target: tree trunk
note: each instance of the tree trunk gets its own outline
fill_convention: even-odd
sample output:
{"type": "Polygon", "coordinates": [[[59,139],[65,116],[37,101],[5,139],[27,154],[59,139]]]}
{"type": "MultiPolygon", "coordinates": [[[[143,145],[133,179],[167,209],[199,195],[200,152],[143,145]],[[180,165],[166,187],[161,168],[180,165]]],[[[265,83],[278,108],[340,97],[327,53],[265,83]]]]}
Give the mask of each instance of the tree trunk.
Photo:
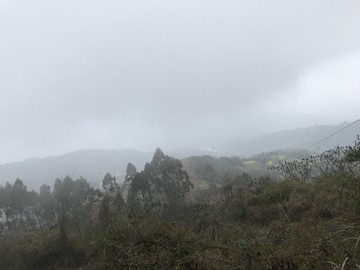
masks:
{"type": "Polygon", "coordinates": [[[64,210],[60,217],[59,223],[60,229],[60,240],[62,244],[66,244],[67,239],[66,230],[66,215],[64,210]]]}

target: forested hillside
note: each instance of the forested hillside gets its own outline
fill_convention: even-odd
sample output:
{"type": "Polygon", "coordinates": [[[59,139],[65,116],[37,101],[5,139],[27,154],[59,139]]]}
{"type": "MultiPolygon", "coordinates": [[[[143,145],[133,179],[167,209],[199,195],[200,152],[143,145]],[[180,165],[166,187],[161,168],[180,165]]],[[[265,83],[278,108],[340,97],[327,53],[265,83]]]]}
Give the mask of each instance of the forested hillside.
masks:
{"type": "Polygon", "coordinates": [[[221,186],[225,183],[231,182],[242,177],[250,177],[254,178],[259,177],[266,176],[270,177],[274,180],[278,180],[282,178],[278,171],[270,170],[268,169],[273,165],[286,160],[300,160],[311,155],[312,153],[308,151],[287,151],[279,150],[277,151],[269,152],[243,158],[237,157],[224,157],[202,156],[192,156],[181,160],[184,166],[195,186],[195,190],[200,189],[205,189],[212,185],[215,186],[221,186]]]}
{"type": "Polygon", "coordinates": [[[0,229],[0,269],[193,269],[357,269],[360,262],[360,251],[358,247],[360,226],[360,138],[351,146],[331,149],[319,155],[314,155],[304,159],[284,160],[272,165],[272,169],[282,175],[283,180],[275,180],[268,176],[252,177],[241,169],[233,171],[220,163],[236,165],[241,163],[239,159],[190,158],[187,162],[194,164],[200,161],[203,165],[202,180],[208,182],[209,186],[196,189],[181,162],[157,149],[151,161],[146,164],[143,170],[139,170],[130,162],[127,167],[123,185],[109,173],[104,176],[101,189],[93,189],[84,177],[74,180],[68,176],[56,180],[54,186],[42,185],[39,193],[27,190],[26,183],[19,179],[0,187],[1,224],[0,229]],[[223,172],[228,173],[228,178],[218,178],[223,172]]]}

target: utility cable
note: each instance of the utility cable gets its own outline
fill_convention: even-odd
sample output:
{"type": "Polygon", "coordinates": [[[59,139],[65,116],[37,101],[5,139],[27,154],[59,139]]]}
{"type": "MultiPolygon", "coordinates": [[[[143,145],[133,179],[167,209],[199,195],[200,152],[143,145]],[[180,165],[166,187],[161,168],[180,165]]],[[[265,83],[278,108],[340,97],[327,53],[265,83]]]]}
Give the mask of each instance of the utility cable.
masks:
{"type": "MultiPolygon", "coordinates": [[[[333,133],[320,140],[305,148],[291,155],[292,156],[294,157],[299,154],[308,150],[313,147],[330,138],[341,132],[346,129],[354,125],[359,122],[360,122],[360,118],[358,119],[333,133]]],[[[289,160],[289,157],[284,160],[281,162],[289,160]]],[[[356,142],[356,141],[357,140],[353,141],[356,142]]],[[[273,168],[275,167],[273,166],[272,166],[273,168]]]]}
{"type": "Polygon", "coordinates": [[[357,120],[349,124],[333,133],[322,139],[316,142],[300,151],[295,153],[295,155],[296,155],[310,149],[311,148],[315,146],[339,133],[353,125],[359,122],[360,122],[360,119],[357,119],[357,120]]]}

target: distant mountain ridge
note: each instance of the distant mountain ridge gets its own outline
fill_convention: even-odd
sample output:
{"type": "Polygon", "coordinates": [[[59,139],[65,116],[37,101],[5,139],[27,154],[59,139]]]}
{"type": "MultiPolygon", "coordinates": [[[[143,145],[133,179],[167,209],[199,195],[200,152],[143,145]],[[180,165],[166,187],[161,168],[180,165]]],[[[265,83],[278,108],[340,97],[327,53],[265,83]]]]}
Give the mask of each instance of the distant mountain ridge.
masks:
{"type": "MultiPolygon", "coordinates": [[[[350,124],[349,122],[344,122],[338,125],[317,125],[305,128],[290,129],[262,135],[254,138],[241,141],[237,141],[236,139],[232,139],[219,147],[219,152],[225,153],[228,155],[248,156],[257,154],[263,152],[267,152],[279,150],[301,150],[306,148],[334,133],[344,128],[350,124]]],[[[339,145],[348,145],[353,143],[356,138],[356,136],[360,134],[360,123],[358,122],[309,149],[311,151],[320,153],[328,149],[334,148],[339,145]]]]}
{"type": "Polygon", "coordinates": [[[52,186],[56,178],[60,178],[68,175],[75,179],[81,176],[85,178],[95,186],[99,186],[103,177],[106,172],[116,175],[119,179],[122,179],[126,170],[126,167],[129,162],[133,163],[137,168],[142,168],[146,162],[151,159],[153,153],[146,153],[135,150],[81,150],[72,152],[59,156],[54,156],[43,158],[32,158],[21,162],[17,162],[0,165],[0,186],[8,182],[12,182],[17,178],[22,179],[29,189],[37,189],[44,183],[52,186]]]}
{"type": "MultiPolygon", "coordinates": [[[[130,162],[134,164],[138,170],[142,170],[145,163],[151,160],[153,153],[134,150],[97,150],[81,150],[69,153],[59,156],[54,156],[43,158],[33,158],[20,162],[16,162],[0,165],[0,185],[4,185],[7,182],[14,182],[16,178],[22,179],[29,189],[38,189],[43,183],[53,186],[54,180],[68,175],[75,179],[81,176],[85,178],[94,186],[99,187],[104,174],[108,172],[117,177],[121,182],[124,178],[127,164],[130,162]]],[[[194,149],[180,149],[169,152],[165,151],[166,154],[172,155],[177,158],[181,157],[186,164],[190,162],[186,158],[190,156],[202,156],[207,155],[219,157],[222,156],[238,156],[242,157],[254,155],[261,153],[282,150],[301,150],[313,144],[347,126],[350,123],[345,122],[341,124],[332,126],[319,125],[306,128],[287,130],[277,132],[263,135],[252,139],[241,141],[235,139],[218,142],[217,144],[211,145],[211,152],[204,148],[194,149]],[[212,152],[212,148],[217,150],[212,152]]],[[[308,150],[319,152],[332,148],[338,145],[347,145],[352,143],[356,139],[356,135],[360,133],[360,123],[357,123],[310,149],[308,150]]],[[[190,170],[196,170],[195,167],[190,170]]]]}

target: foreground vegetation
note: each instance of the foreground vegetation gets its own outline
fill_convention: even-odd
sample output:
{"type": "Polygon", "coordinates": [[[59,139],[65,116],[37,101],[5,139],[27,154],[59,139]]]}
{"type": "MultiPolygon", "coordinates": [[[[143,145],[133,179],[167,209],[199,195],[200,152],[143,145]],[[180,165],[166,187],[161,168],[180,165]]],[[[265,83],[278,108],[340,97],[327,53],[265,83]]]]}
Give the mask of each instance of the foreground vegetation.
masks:
{"type": "MultiPolygon", "coordinates": [[[[164,154],[158,149],[143,171],[138,172],[133,165],[129,164],[124,185],[119,185],[114,177],[106,173],[103,182],[103,190],[95,190],[82,178],[73,181],[70,177],[56,180],[52,192],[49,186],[43,185],[38,193],[28,191],[21,179],[0,188],[0,205],[2,218],[0,236],[0,269],[250,269],[360,269],[360,175],[357,167],[360,161],[360,142],[359,137],[354,146],[330,150],[321,155],[310,157],[306,159],[283,162],[273,167],[284,175],[283,181],[275,181],[268,177],[252,178],[245,173],[225,179],[221,185],[208,185],[207,189],[192,191],[192,184],[180,161],[164,154]]],[[[210,179],[215,172],[208,168],[205,176],[210,179]]]]}

